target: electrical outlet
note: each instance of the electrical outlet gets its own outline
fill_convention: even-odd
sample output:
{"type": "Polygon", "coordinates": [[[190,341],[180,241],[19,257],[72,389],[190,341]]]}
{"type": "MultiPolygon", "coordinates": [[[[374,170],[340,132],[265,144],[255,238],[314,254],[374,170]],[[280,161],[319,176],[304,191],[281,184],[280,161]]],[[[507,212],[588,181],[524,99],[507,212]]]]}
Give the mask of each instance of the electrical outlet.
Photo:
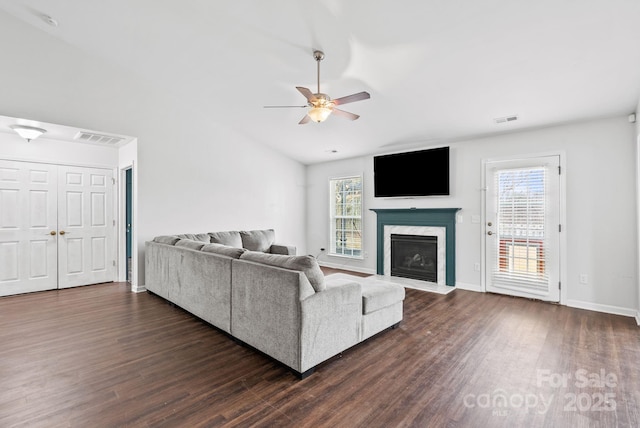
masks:
{"type": "Polygon", "coordinates": [[[364,258],[368,258],[368,251],[364,251],[364,258]]]}
{"type": "Polygon", "coordinates": [[[588,284],[588,275],[586,274],[580,274],[579,276],[579,280],[580,284],[584,284],[584,285],[588,284]]]}
{"type": "Polygon", "coordinates": [[[474,270],[479,272],[480,270],[480,263],[475,263],[474,266],[474,270]]]}

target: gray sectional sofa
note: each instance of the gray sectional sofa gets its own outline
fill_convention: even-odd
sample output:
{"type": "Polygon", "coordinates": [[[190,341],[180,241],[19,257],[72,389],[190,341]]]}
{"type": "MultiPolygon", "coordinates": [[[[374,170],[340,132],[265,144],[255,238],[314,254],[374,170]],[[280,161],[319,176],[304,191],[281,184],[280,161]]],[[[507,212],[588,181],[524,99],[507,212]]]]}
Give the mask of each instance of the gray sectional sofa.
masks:
{"type": "Polygon", "coordinates": [[[315,366],[381,331],[398,325],[403,315],[404,287],[342,277],[325,278],[315,258],[311,256],[295,256],[295,247],[276,244],[274,230],[216,232],[199,234],[160,236],[146,243],[146,290],[162,297],[222,330],[242,342],[286,365],[302,378],[313,372],[315,366]]]}

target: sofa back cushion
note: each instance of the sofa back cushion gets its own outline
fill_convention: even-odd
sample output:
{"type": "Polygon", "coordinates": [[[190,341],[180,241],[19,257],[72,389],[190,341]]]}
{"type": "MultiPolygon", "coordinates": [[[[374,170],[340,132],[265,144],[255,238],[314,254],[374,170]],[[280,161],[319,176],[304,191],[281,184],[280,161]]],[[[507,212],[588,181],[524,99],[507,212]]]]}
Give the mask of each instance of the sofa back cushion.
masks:
{"type": "Polygon", "coordinates": [[[270,247],[275,241],[275,233],[273,229],[263,230],[241,231],[240,234],[242,241],[242,247],[251,251],[268,252],[270,247]]]}
{"type": "Polygon", "coordinates": [[[204,245],[201,249],[201,251],[206,252],[213,253],[230,257],[237,259],[239,259],[242,254],[248,250],[220,244],[216,243],[210,243],[204,245]]]}
{"type": "Polygon", "coordinates": [[[291,256],[275,254],[269,254],[253,251],[245,251],[240,257],[241,260],[246,260],[264,264],[303,272],[316,292],[324,291],[326,288],[324,281],[324,275],[315,258],[307,255],[301,256],[291,256]]]}
{"type": "Polygon", "coordinates": [[[166,236],[158,236],[153,239],[153,242],[165,244],[170,245],[175,245],[180,239],[180,238],[174,235],[170,235],[166,236]]]}
{"type": "Polygon", "coordinates": [[[236,231],[225,231],[221,232],[209,232],[210,242],[237,248],[243,248],[240,232],[236,231]]]}
{"type": "Polygon", "coordinates": [[[183,247],[195,250],[201,250],[205,243],[201,241],[199,241],[188,239],[181,239],[174,245],[177,247],[183,247]]]}
{"type": "Polygon", "coordinates": [[[185,234],[175,235],[179,238],[182,239],[186,239],[190,240],[203,242],[208,243],[210,242],[210,238],[209,234],[205,233],[201,233],[199,234],[185,234]]]}

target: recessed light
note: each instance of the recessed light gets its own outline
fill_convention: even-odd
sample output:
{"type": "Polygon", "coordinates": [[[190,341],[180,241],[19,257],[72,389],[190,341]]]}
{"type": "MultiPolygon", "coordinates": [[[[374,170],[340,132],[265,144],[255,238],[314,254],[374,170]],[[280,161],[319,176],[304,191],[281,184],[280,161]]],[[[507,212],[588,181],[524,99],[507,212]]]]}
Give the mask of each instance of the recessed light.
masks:
{"type": "Polygon", "coordinates": [[[53,27],[57,27],[58,26],[58,22],[55,19],[48,15],[44,14],[40,16],[42,17],[41,18],[44,22],[53,27]]]}

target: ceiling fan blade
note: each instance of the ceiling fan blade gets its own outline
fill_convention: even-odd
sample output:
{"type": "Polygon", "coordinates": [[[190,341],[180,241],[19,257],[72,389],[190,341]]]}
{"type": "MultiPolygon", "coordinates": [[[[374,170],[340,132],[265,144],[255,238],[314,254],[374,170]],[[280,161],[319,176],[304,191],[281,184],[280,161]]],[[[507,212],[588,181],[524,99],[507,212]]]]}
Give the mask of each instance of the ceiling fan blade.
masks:
{"type": "Polygon", "coordinates": [[[310,102],[312,102],[316,100],[316,98],[313,94],[308,88],[300,87],[296,87],[297,90],[310,102]]]}
{"type": "Polygon", "coordinates": [[[359,118],[361,116],[335,108],[332,109],[332,114],[351,120],[355,120],[359,118]]]}
{"type": "Polygon", "coordinates": [[[262,106],[265,108],[304,108],[309,107],[305,105],[303,106],[262,106]]]}
{"type": "Polygon", "coordinates": [[[300,121],[298,124],[305,124],[311,121],[311,117],[307,115],[305,115],[300,121]]]}
{"type": "Polygon", "coordinates": [[[332,100],[334,101],[335,105],[340,105],[357,101],[368,99],[370,98],[370,94],[364,91],[362,92],[343,97],[336,99],[332,100]]]}

